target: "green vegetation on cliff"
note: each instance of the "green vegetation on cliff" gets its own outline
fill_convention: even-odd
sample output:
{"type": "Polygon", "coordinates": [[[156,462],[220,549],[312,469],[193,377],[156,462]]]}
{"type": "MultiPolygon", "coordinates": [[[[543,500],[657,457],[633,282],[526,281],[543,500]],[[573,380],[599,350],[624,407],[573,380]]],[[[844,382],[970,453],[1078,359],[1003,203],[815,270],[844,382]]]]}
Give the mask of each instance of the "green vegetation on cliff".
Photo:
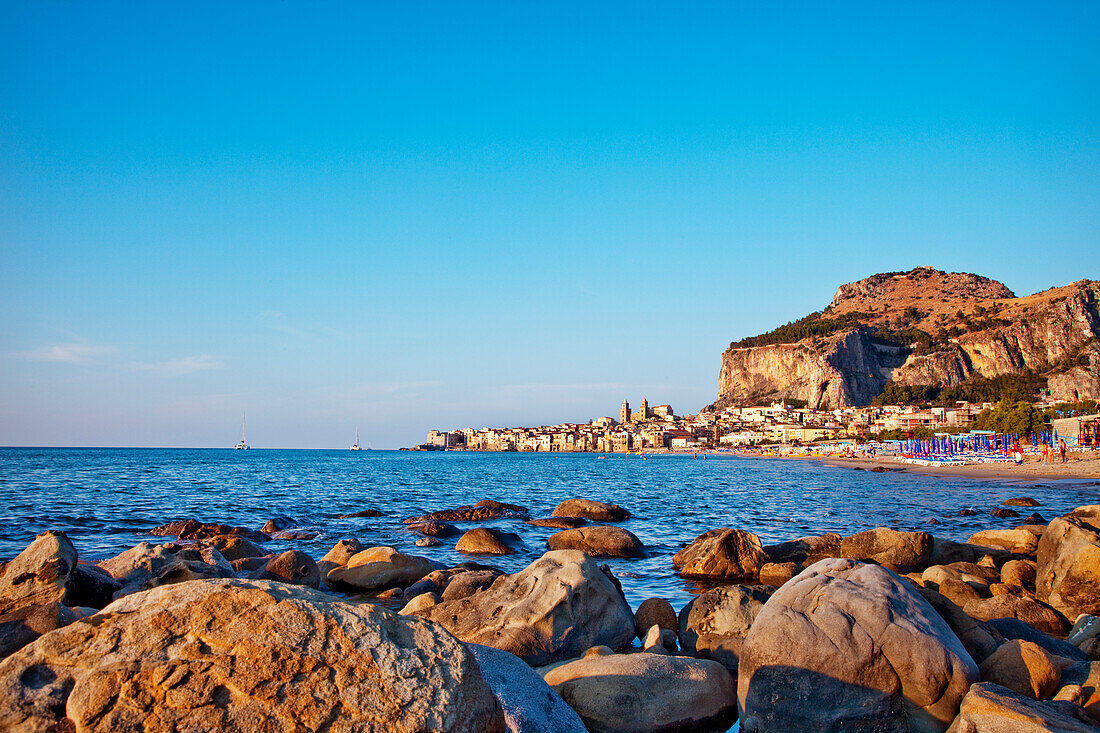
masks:
{"type": "Polygon", "coordinates": [[[874,398],[872,405],[924,405],[928,404],[951,405],[958,401],[972,402],[1031,401],[1046,385],[1047,377],[1027,371],[1021,374],[1005,374],[988,378],[979,376],[955,386],[947,387],[936,385],[910,385],[887,382],[881,394],[874,398]]]}

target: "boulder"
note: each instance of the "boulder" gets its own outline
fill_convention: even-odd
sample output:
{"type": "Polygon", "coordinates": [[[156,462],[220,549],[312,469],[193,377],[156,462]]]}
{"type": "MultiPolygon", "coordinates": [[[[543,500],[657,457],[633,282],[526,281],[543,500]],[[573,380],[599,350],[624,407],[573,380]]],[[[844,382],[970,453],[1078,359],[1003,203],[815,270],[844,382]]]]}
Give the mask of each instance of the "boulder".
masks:
{"type": "Polygon", "coordinates": [[[289,529],[276,532],[269,535],[271,539],[284,541],[303,540],[309,540],[314,539],[318,536],[316,532],[312,532],[307,530],[297,529],[289,529]]]}
{"type": "Polygon", "coordinates": [[[256,542],[263,542],[269,539],[265,533],[243,527],[214,523],[208,523],[200,522],[194,519],[173,521],[150,530],[149,534],[157,536],[175,536],[182,540],[200,540],[209,539],[221,535],[235,535],[245,537],[256,542]]]}
{"type": "Polygon", "coordinates": [[[588,520],[581,517],[551,517],[528,520],[525,523],[529,525],[541,527],[563,529],[575,529],[584,526],[588,524],[588,520]]]}
{"type": "Polygon", "coordinates": [[[1014,554],[1030,555],[1035,553],[1038,546],[1038,537],[1025,529],[995,529],[979,531],[973,535],[966,541],[971,544],[990,547],[1000,547],[1014,554]]]}
{"type": "Polygon", "coordinates": [[[486,646],[475,644],[465,644],[466,648],[477,663],[483,678],[489,686],[502,708],[508,733],[588,733],[580,717],[543,679],[537,672],[513,654],[486,646]]]}
{"type": "Polygon", "coordinates": [[[422,557],[404,554],[390,546],[380,546],[366,549],[352,556],[345,565],[330,569],[324,578],[332,588],[357,592],[372,591],[394,586],[409,586],[435,569],[430,560],[422,557]]]}
{"type": "Polygon", "coordinates": [[[439,546],[441,543],[436,537],[421,537],[416,539],[414,543],[416,547],[432,547],[439,546]]]}
{"type": "Polygon", "coordinates": [[[1093,733],[1096,729],[1080,706],[1070,702],[1060,701],[1037,701],[1016,693],[1000,685],[983,682],[972,686],[961,703],[959,715],[948,729],[948,733],[1093,733]]]}
{"type": "Polygon", "coordinates": [[[58,603],[65,605],[70,603],[68,586],[71,574],[77,565],[77,552],[64,532],[48,531],[39,535],[21,552],[5,566],[0,576],[0,614],[6,614],[28,606],[58,603]]]}
{"type": "Polygon", "coordinates": [[[655,623],[648,631],[643,640],[642,647],[643,651],[654,653],[675,653],[677,650],[677,635],[674,631],[662,628],[655,623]]]}
{"type": "Polygon", "coordinates": [[[906,532],[880,527],[844,538],[840,545],[840,557],[873,562],[900,573],[904,573],[924,569],[930,562],[933,540],[932,535],[926,532],[906,532]]]}
{"type": "Polygon", "coordinates": [[[83,606],[101,609],[112,601],[116,593],[122,588],[122,584],[114,578],[105,570],[96,565],[79,561],[70,574],[67,585],[68,595],[68,606],[83,606]]]}
{"type": "Polygon", "coordinates": [[[47,632],[67,625],[76,621],[79,617],[72,609],[55,602],[50,603],[24,606],[9,613],[0,614],[0,660],[17,651],[47,632]]]}
{"type": "Polygon", "coordinates": [[[475,593],[490,587],[503,573],[494,569],[476,569],[474,570],[465,570],[454,574],[445,583],[440,594],[441,600],[446,601],[456,600],[467,597],[475,593]]]}
{"type": "Polygon", "coordinates": [[[987,658],[1005,642],[1005,638],[988,624],[974,619],[968,615],[956,604],[934,590],[922,587],[919,591],[921,595],[940,615],[959,639],[974,661],[979,664],[987,658]]]}
{"type": "Polygon", "coordinates": [[[1023,507],[1034,507],[1041,506],[1041,504],[1031,497],[1017,497],[1008,499],[1002,502],[1002,505],[1006,506],[1023,507]]]}
{"type": "Polygon", "coordinates": [[[730,725],[736,716],[734,680],[727,670],[716,662],[642,652],[635,654],[592,655],[555,667],[544,675],[545,680],[580,716],[589,730],[611,733],[638,733],[691,730],[706,726],[730,725]]]}
{"type": "Polygon", "coordinates": [[[759,580],[761,584],[773,586],[777,587],[781,586],[798,574],[799,570],[799,566],[793,562],[778,563],[770,562],[763,565],[759,572],[759,580]]]}
{"type": "Polygon", "coordinates": [[[932,551],[929,560],[929,565],[947,565],[959,561],[974,563],[983,554],[986,548],[977,547],[966,543],[962,543],[938,537],[933,537],[932,551]]]}
{"type": "Polygon", "coordinates": [[[1081,650],[1072,644],[1043,632],[1016,618],[995,618],[984,622],[987,627],[995,630],[1007,640],[1016,639],[1026,640],[1034,643],[1056,656],[1063,657],[1072,661],[1088,661],[1088,656],[1081,650]]]}
{"type": "Polygon", "coordinates": [[[418,524],[426,522],[438,522],[436,523],[479,521],[520,516],[528,511],[525,507],[488,500],[483,500],[474,505],[436,511],[403,520],[407,524],[418,524]]]}
{"type": "Polygon", "coordinates": [[[422,521],[408,524],[406,528],[410,531],[429,537],[449,537],[459,535],[459,529],[453,525],[444,522],[430,521],[422,521]]]}
{"type": "Polygon", "coordinates": [[[468,595],[473,592],[489,586],[502,572],[496,568],[474,562],[465,562],[451,568],[439,570],[434,570],[407,588],[408,597],[412,597],[420,593],[429,592],[442,596],[449,586],[458,579],[456,590],[452,591],[453,597],[468,595]]]}
{"type": "Polygon", "coordinates": [[[269,558],[264,566],[254,571],[250,577],[257,580],[272,580],[290,584],[301,585],[313,588],[318,588],[321,580],[319,569],[312,557],[305,553],[297,550],[291,550],[269,558]]]}
{"type": "Polygon", "coordinates": [[[1003,584],[1011,586],[1016,586],[1024,588],[1034,588],[1037,566],[1035,562],[1028,560],[1011,560],[1002,565],[1000,579],[1003,584]]]}
{"type": "Polygon", "coordinates": [[[775,588],[763,586],[746,586],[736,585],[717,588],[707,591],[688,602],[680,612],[678,620],[680,646],[684,651],[719,662],[732,671],[736,671],[744,640],[755,619],[775,588]]]}
{"type": "Polygon", "coordinates": [[[474,554],[501,555],[514,554],[522,543],[520,537],[514,533],[506,532],[492,528],[476,527],[463,534],[456,543],[455,550],[465,554],[474,554]]]}
{"type": "Polygon", "coordinates": [[[552,513],[552,517],[578,517],[600,522],[620,522],[631,518],[631,513],[619,505],[587,499],[570,499],[559,503],[552,513]]]}
{"type": "Polygon", "coordinates": [[[764,552],[758,536],[742,530],[723,528],[708,531],[699,536],[689,545],[675,554],[673,558],[673,566],[684,578],[700,578],[735,581],[757,579],[762,566],[769,561],[769,556],[764,552]]]}
{"type": "Polygon", "coordinates": [[[155,587],[199,579],[224,578],[234,577],[235,572],[231,564],[214,548],[202,546],[188,546],[172,543],[157,545],[144,542],[112,558],[99,562],[98,566],[122,583],[122,588],[114,594],[116,598],[155,587]]]}
{"type": "Polygon", "coordinates": [[[323,577],[335,567],[346,566],[351,557],[367,549],[357,538],[345,538],[337,542],[331,550],[317,563],[319,571],[323,577]]]}
{"type": "Polygon", "coordinates": [[[351,513],[341,515],[337,518],[343,519],[356,518],[373,518],[385,516],[383,512],[373,509],[367,509],[351,513]]]}
{"type": "Polygon", "coordinates": [[[1100,505],[1081,507],[1068,514],[1050,521],[1038,545],[1037,560],[1036,597],[1048,603],[1067,617],[1073,619],[1082,614],[1100,614],[1100,505]]]}
{"type": "Polygon", "coordinates": [[[419,614],[442,625],[463,641],[482,644],[514,653],[532,666],[546,664],[577,656],[590,647],[601,644],[618,649],[629,645],[634,636],[634,619],[618,585],[608,570],[598,567],[593,560],[578,550],[550,551],[518,573],[500,577],[488,588],[461,599],[443,602],[419,614]]]}
{"type": "Polygon", "coordinates": [[[764,550],[772,563],[794,563],[799,567],[814,563],[821,559],[839,556],[841,542],[843,538],[839,533],[827,533],[822,535],[802,537],[798,539],[776,544],[764,546],[764,550]]]}
{"type": "Polygon", "coordinates": [[[561,550],[572,549],[579,550],[593,557],[626,558],[639,558],[647,556],[646,548],[637,536],[622,528],[604,525],[597,525],[583,528],[563,530],[551,536],[547,541],[548,548],[552,550],[561,550]]]}
{"type": "Polygon", "coordinates": [[[994,518],[1015,518],[1020,516],[1019,512],[1011,509],[1002,508],[998,507],[993,509],[990,513],[994,518]]]}
{"type": "Polygon", "coordinates": [[[1036,644],[1022,640],[1013,640],[1005,643],[980,664],[979,671],[982,681],[996,683],[1022,695],[1038,700],[1050,698],[1058,688],[1060,679],[1062,664],[1044,649],[1036,644]]]}
{"type": "Polygon", "coordinates": [[[1045,633],[1055,636],[1065,636],[1069,628],[1069,624],[1064,617],[1052,608],[1037,601],[1010,594],[1003,594],[989,598],[972,600],[963,607],[966,613],[976,619],[985,621],[1001,618],[1016,618],[1045,633]]]}
{"type": "Polygon", "coordinates": [[[653,625],[678,633],[678,622],[676,612],[668,601],[663,598],[648,598],[641,603],[634,615],[635,633],[638,639],[643,639],[653,625]]]}
{"type": "Polygon", "coordinates": [[[278,532],[293,528],[297,525],[296,521],[290,517],[284,515],[271,518],[261,527],[261,531],[269,535],[278,532]]]}
{"type": "Polygon", "coordinates": [[[1100,723],[1100,662],[1076,662],[1063,668],[1061,674],[1061,685],[1078,685],[1081,689],[1081,694],[1078,698],[1078,702],[1095,722],[1100,723]]]}
{"type": "Polygon", "coordinates": [[[440,627],[369,604],[350,604],[316,591],[274,582],[231,579],[177,584],[117,600],[90,622],[77,622],[38,639],[0,664],[0,729],[51,730],[232,730],[493,731],[504,731],[503,712],[467,650],[440,627]]]}
{"type": "Polygon", "coordinates": [[[235,535],[221,535],[202,541],[205,545],[215,548],[226,560],[231,561],[244,558],[266,556],[267,552],[247,538],[235,535]]]}
{"type": "Polygon", "coordinates": [[[235,572],[241,577],[248,577],[254,572],[263,568],[274,555],[267,555],[262,557],[257,557],[243,558],[231,561],[230,564],[235,572]]]}
{"type": "Polygon", "coordinates": [[[811,566],[774,593],[757,616],[743,644],[739,663],[738,694],[742,731],[819,730],[894,730],[943,731],[955,716],[961,699],[978,677],[977,667],[949,626],[912,586],[884,567],[841,559],[825,559],[811,566]]]}
{"type": "Polygon", "coordinates": [[[402,615],[414,615],[437,604],[439,600],[438,596],[433,593],[421,593],[411,598],[402,608],[399,613],[402,615]]]}

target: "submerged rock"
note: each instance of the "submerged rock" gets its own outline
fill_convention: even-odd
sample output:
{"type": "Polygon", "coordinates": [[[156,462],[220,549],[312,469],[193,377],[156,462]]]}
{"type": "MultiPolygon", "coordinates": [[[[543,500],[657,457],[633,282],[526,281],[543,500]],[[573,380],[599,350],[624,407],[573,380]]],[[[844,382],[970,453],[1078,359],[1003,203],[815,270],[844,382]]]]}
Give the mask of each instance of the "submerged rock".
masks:
{"type": "Polygon", "coordinates": [[[297,526],[296,520],[284,515],[275,517],[266,521],[265,524],[261,527],[261,531],[267,534],[271,534],[292,528],[297,526]]]}
{"type": "Polygon", "coordinates": [[[375,518],[385,516],[383,512],[373,509],[367,509],[351,513],[341,515],[337,518],[343,519],[356,518],[375,518]]]}
{"type": "Polygon", "coordinates": [[[550,517],[548,518],[543,518],[528,520],[525,523],[529,525],[541,527],[563,529],[574,529],[588,525],[588,520],[581,517],[550,517]]]}
{"type": "Polygon", "coordinates": [[[448,537],[460,534],[458,528],[453,525],[447,523],[434,521],[424,521],[408,524],[407,530],[429,537],[448,537]]]}
{"type": "Polygon", "coordinates": [[[614,579],[580,551],[564,550],[548,552],[519,573],[500,577],[488,588],[461,599],[443,602],[419,614],[440,624],[463,641],[487,645],[513,653],[532,665],[547,664],[576,656],[592,646],[603,644],[615,648],[628,646],[634,635],[633,615],[614,579]]]}
{"type": "Polygon", "coordinates": [[[545,679],[580,716],[589,730],[613,733],[640,733],[689,730],[722,722],[731,723],[736,715],[735,697],[736,685],[728,671],[717,662],[643,652],[635,654],[594,654],[556,667],[545,673],[545,679]]]}
{"type": "Polygon", "coordinates": [[[481,521],[507,517],[514,517],[522,515],[528,511],[525,507],[488,500],[483,500],[471,506],[465,506],[437,511],[403,520],[407,524],[419,524],[427,522],[456,522],[481,521]]]}
{"type": "Polygon", "coordinates": [[[470,654],[459,642],[436,626],[368,604],[350,605],[324,593],[273,582],[233,579],[178,584],[127,597],[112,604],[93,623],[77,622],[39,639],[0,663],[0,729],[141,730],[153,723],[162,730],[355,730],[372,731],[421,730],[501,733],[504,729],[503,713],[470,654]]]}
{"type": "Polygon", "coordinates": [[[684,578],[704,578],[736,581],[756,579],[762,566],[769,561],[769,556],[764,552],[758,536],[742,530],[723,528],[707,531],[699,536],[689,545],[675,554],[673,558],[673,565],[684,578]]]}
{"type": "Polygon", "coordinates": [[[738,695],[743,733],[788,730],[943,730],[955,716],[966,690],[978,679],[978,668],[948,625],[910,585],[885,568],[844,559],[827,559],[816,563],[774,593],[754,621],[742,647],[739,666],[738,695]]]}
{"type": "Polygon", "coordinates": [[[631,513],[619,505],[588,499],[569,499],[560,503],[552,512],[552,517],[578,517],[601,522],[620,522],[631,518],[631,513]]]}
{"type": "Polygon", "coordinates": [[[548,548],[552,550],[571,549],[579,550],[593,557],[626,558],[638,558],[645,557],[647,553],[644,545],[636,535],[622,528],[603,525],[565,530],[552,535],[547,541],[548,548]]]}

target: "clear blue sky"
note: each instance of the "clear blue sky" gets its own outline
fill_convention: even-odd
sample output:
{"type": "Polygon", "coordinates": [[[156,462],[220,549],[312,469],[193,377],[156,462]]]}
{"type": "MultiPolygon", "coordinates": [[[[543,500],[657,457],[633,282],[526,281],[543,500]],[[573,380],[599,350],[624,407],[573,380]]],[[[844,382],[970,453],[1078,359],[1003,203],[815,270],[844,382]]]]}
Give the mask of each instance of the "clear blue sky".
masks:
{"type": "Polygon", "coordinates": [[[623,396],[692,412],[715,399],[720,353],[729,342],[824,307],[840,282],[920,265],[986,274],[1024,294],[1100,274],[1100,9],[1097,3],[593,3],[37,2],[0,3],[0,445],[232,445],[244,410],[255,447],[346,447],[357,428],[375,448],[412,444],[429,428],[580,421],[615,412],[623,396]]]}

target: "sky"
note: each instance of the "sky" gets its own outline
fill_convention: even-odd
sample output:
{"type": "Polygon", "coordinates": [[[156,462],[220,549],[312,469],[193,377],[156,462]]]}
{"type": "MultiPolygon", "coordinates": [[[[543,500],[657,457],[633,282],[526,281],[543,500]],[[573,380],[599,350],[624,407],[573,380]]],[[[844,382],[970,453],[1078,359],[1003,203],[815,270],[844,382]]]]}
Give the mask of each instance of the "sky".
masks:
{"type": "Polygon", "coordinates": [[[416,444],[428,429],[578,422],[616,413],[624,397],[692,412],[715,400],[721,352],[729,343],[823,308],[842,282],[923,265],[992,276],[1021,295],[1100,275],[1100,3],[568,3],[508,2],[495,3],[167,2],[0,2],[0,446],[232,446],[245,413],[252,447],[345,448],[355,437],[379,449],[416,444]]]}

